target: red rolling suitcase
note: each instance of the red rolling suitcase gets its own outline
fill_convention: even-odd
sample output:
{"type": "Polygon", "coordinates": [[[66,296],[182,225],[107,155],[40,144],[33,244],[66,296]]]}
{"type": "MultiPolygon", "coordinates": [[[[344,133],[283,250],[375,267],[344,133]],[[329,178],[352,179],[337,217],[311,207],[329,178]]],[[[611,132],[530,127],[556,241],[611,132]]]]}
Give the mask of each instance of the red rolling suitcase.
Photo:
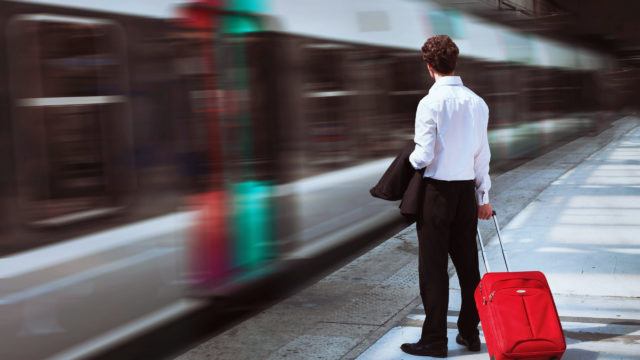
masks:
{"type": "Polygon", "coordinates": [[[565,352],[566,346],[564,335],[552,294],[544,274],[538,271],[516,272],[510,272],[509,267],[501,239],[501,235],[497,218],[494,211],[493,218],[496,227],[501,250],[507,272],[490,272],[484,247],[479,230],[478,236],[487,273],[482,278],[474,293],[475,301],[478,310],[487,347],[491,359],[499,360],[506,359],[554,359],[559,360],[565,352]]]}

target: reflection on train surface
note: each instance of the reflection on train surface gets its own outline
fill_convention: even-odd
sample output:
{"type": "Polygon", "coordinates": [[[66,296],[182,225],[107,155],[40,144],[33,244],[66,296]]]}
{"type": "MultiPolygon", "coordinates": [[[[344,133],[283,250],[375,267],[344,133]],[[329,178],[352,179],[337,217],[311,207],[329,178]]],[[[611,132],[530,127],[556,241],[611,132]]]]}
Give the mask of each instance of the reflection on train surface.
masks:
{"type": "Polygon", "coordinates": [[[411,141],[416,104],[431,86],[417,50],[424,38],[435,33],[449,33],[457,41],[497,47],[473,34],[490,34],[501,50],[488,53],[481,47],[464,47],[458,70],[465,83],[488,101],[491,114],[490,136],[494,170],[501,171],[567,140],[601,129],[625,103],[624,79],[602,82],[614,73],[607,55],[522,34],[459,13],[444,11],[428,2],[398,1],[403,7],[384,2],[368,12],[342,3],[340,8],[357,20],[335,19],[332,27],[315,27],[309,16],[328,17],[340,0],[321,1],[302,9],[295,0],[270,1],[194,1],[169,14],[149,16],[121,2],[73,7],[60,0],[43,0],[40,5],[30,1],[0,2],[0,17],[7,33],[0,42],[5,51],[0,102],[4,116],[0,124],[0,236],[0,359],[76,358],[88,355],[202,306],[200,298],[223,294],[234,285],[249,283],[289,260],[311,258],[372,228],[400,219],[396,206],[370,197],[367,193],[405,141],[411,141]]]}

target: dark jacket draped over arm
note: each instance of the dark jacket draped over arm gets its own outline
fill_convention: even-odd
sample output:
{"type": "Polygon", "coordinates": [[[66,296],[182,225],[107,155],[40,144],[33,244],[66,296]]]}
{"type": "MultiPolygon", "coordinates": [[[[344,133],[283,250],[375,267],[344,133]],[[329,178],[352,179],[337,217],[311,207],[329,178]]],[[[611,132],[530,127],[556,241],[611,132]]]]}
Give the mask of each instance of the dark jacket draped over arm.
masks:
{"type": "Polygon", "coordinates": [[[370,191],[371,195],[378,198],[391,201],[402,200],[399,206],[402,215],[406,217],[409,221],[414,221],[422,204],[422,199],[423,191],[422,180],[425,169],[415,170],[409,161],[409,156],[414,149],[415,145],[412,140],[404,147],[385,172],[379,181],[370,191]]]}

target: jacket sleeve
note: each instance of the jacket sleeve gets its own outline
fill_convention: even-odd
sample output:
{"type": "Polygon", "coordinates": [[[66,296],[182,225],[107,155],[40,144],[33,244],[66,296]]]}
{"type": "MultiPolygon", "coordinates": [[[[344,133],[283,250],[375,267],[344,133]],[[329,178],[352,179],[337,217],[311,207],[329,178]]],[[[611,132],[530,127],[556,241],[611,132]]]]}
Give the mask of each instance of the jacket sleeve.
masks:
{"type": "Polygon", "coordinates": [[[415,121],[415,133],[414,137],[415,147],[413,151],[409,156],[409,160],[414,169],[418,170],[426,167],[433,161],[437,131],[437,113],[433,108],[433,106],[428,100],[424,99],[418,104],[415,121]]]}
{"type": "Polygon", "coordinates": [[[488,108],[485,103],[481,116],[482,121],[481,126],[478,130],[480,131],[480,140],[478,148],[475,155],[474,162],[475,181],[476,191],[476,198],[479,206],[489,203],[489,190],[491,187],[491,181],[489,175],[489,165],[491,156],[490,151],[487,132],[488,128],[488,108]]]}

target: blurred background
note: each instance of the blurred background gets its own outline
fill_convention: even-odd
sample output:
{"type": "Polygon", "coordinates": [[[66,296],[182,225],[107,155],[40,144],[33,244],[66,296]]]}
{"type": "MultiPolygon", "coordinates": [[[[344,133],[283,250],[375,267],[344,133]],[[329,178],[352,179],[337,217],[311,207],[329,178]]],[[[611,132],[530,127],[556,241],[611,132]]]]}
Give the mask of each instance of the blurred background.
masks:
{"type": "Polygon", "coordinates": [[[372,198],[368,192],[403,145],[412,139],[416,105],[432,85],[418,51],[428,36],[448,33],[460,47],[457,75],[489,104],[492,177],[578,137],[595,134],[623,115],[637,111],[640,73],[640,26],[636,20],[640,4],[631,1],[525,0],[428,1],[424,0],[128,0],[2,0],[0,10],[0,150],[0,359],[82,358],[99,354],[157,327],[206,308],[220,306],[217,301],[279,273],[324,271],[346,256],[384,239],[385,232],[406,225],[394,204],[372,198]],[[330,256],[333,262],[316,262],[330,256]]]}

